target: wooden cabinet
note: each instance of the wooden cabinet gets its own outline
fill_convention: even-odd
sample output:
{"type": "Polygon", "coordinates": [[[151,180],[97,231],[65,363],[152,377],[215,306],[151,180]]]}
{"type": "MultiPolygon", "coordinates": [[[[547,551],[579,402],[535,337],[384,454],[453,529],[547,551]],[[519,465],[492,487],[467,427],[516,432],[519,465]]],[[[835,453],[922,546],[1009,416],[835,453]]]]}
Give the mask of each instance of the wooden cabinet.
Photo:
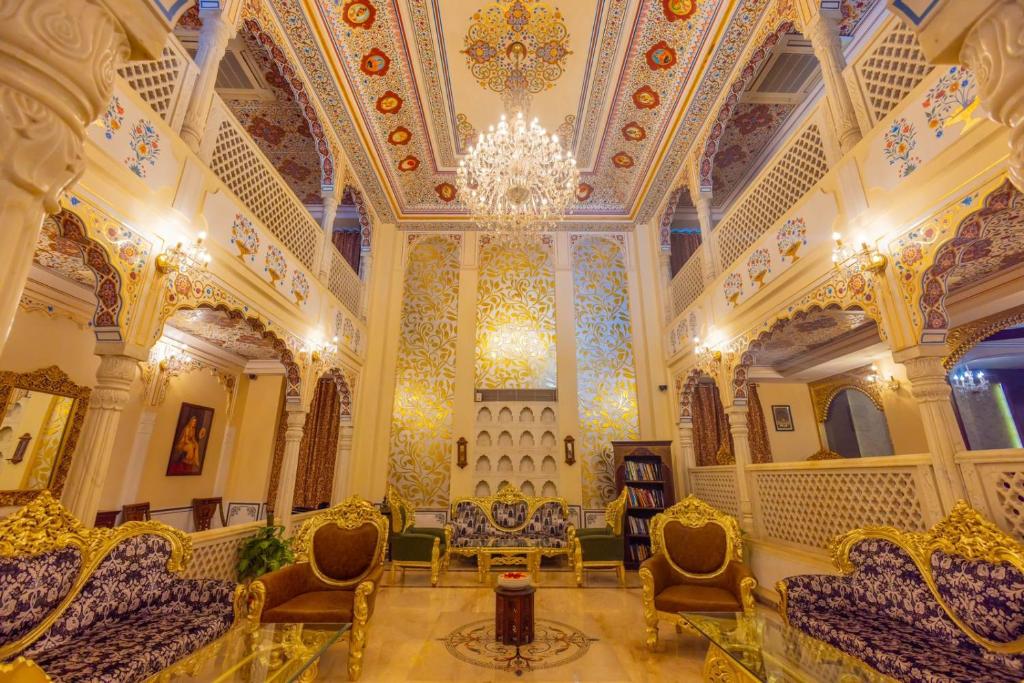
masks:
{"type": "Polygon", "coordinates": [[[624,486],[627,490],[626,505],[623,526],[625,550],[625,564],[628,569],[634,569],[652,554],[649,532],[651,519],[658,513],[671,506],[674,502],[671,467],[671,441],[613,441],[617,491],[621,492],[624,486]]]}

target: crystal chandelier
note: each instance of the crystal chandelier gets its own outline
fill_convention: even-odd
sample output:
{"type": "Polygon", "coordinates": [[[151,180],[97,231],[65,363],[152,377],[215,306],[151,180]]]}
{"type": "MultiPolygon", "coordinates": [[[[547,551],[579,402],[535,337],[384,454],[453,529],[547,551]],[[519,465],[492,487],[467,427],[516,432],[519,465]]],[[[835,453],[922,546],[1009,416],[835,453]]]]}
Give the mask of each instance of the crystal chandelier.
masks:
{"type": "Polygon", "coordinates": [[[965,393],[980,393],[988,390],[990,384],[988,379],[982,370],[972,371],[968,366],[959,366],[950,373],[949,380],[953,388],[965,393]]]}
{"type": "Polygon", "coordinates": [[[212,259],[204,243],[207,237],[206,231],[198,232],[196,239],[191,243],[177,242],[174,247],[167,249],[156,257],[156,268],[165,275],[175,271],[185,273],[190,270],[202,271],[206,269],[212,259]]]}
{"type": "Polygon", "coordinates": [[[512,242],[528,239],[552,228],[567,212],[574,201],[579,182],[579,172],[571,152],[562,149],[557,135],[548,135],[535,118],[528,124],[519,110],[510,123],[503,114],[496,130],[492,125],[486,134],[481,134],[475,146],[469,147],[467,156],[459,163],[456,183],[461,200],[482,228],[512,242]]]}

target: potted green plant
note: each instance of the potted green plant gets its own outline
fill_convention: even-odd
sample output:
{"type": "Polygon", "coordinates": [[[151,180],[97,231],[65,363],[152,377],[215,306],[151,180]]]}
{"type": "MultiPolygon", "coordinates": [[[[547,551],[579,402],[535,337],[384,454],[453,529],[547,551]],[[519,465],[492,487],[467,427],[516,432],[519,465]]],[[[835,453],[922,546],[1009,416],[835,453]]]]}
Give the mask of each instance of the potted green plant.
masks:
{"type": "Polygon", "coordinates": [[[292,548],[292,541],[283,537],[284,527],[273,525],[272,521],[268,520],[268,524],[260,529],[256,534],[245,542],[240,548],[236,571],[239,581],[247,582],[294,562],[294,554],[292,548]]]}

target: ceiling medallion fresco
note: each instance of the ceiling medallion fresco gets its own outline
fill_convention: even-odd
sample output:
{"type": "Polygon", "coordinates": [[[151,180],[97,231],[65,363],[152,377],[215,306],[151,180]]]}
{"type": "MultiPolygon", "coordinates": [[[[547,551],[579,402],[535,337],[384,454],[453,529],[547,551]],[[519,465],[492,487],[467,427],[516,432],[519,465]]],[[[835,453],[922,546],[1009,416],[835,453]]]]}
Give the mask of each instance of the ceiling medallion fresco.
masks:
{"type": "Polygon", "coordinates": [[[528,108],[529,96],[551,88],[564,72],[566,57],[573,52],[569,48],[569,34],[560,11],[547,3],[534,0],[515,0],[490,3],[472,15],[473,22],[465,36],[463,53],[468,67],[480,86],[503,95],[507,111],[528,108]],[[525,97],[518,97],[515,93],[526,93],[525,97]]]}
{"type": "MultiPolygon", "coordinates": [[[[635,4],[624,0],[583,0],[560,8],[564,25],[574,27],[564,38],[565,65],[555,87],[535,95],[532,110],[552,127],[573,113],[573,148],[583,170],[582,183],[592,188],[573,211],[577,221],[626,221],[653,210],[676,174],[717,93],[722,90],[766,8],[772,5],[768,0],[753,0],[735,5],[720,0],[674,1],[635,4]],[[646,134],[627,137],[622,130],[633,123],[646,134]],[[553,98],[576,112],[551,111],[553,98]]],[[[397,209],[399,221],[456,219],[465,215],[461,203],[443,198],[437,186],[453,182],[461,141],[456,110],[466,122],[483,120],[466,88],[481,92],[479,84],[466,66],[467,54],[449,64],[446,56],[460,51],[474,18],[462,5],[431,0],[395,0],[366,3],[319,0],[269,0],[272,10],[286,31],[296,55],[328,110],[334,110],[336,132],[375,206],[385,198],[376,189],[379,180],[389,192],[388,205],[376,208],[385,217],[397,209]],[[409,141],[400,147],[388,142],[388,135],[400,126],[409,131],[409,141]],[[347,127],[348,113],[336,112],[340,99],[352,107],[360,133],[347,127]],[[410,156],[418,161],[414,170],[399,164],[410,156]],[[322,53],[331,51],[338,57],[329,64],[322,53]]],[[[530,49],[524,45],[500,56],[504,63],[530,49]]],[[[554,62],[562,51],[538,52],[554,62]]],[[[540,3],[519,2],[527,10],[540,3]]],[[[502,17],[506,32],[513,29],[502,17]]]]}

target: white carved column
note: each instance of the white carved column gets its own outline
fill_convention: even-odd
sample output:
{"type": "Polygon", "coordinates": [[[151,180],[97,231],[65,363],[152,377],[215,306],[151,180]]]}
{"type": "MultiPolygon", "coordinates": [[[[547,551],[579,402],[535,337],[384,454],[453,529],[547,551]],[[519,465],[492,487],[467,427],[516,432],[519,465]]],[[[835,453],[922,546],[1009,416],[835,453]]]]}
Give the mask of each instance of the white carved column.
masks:
{"type": "Polygon", "coordinates": [[[274,504],[275,523],[287,527],[290,520],[294,497],[294,492],[300,445],[304,432],[306,413],[300,406],[293,407],[289,406],[286,412],[286,429],[284,439],[284,447],[276,497],[274,504]]]}
{"type": "Polygon", "coordinates": [[[327,282],[329,278],[332,255],[334,228],[339,202],[339,197],[336,191],[324,191],[322,197],[323,213],[321,219],[321,227],[323,231],[320,265],[320,277],[322,281],[327,282]]]}
{"type": "Polygon", "coordinates": [[[840,16],[838,12],[824,11],[818,8],[806,18],[803,34],[810,40],[812,48],[820,66],[837,138],[844,154],[848,153],[861,139],[861,132],[852,100],[842,73],[846,65],[841,44],[838,24],[840,16]]]}
{"type": "Polygon", "coordinates": [[[971,28],[960,50],[960,58],[975,74],[978,82],[980,102],[993,120],[1011,129],[1010,138],[1009,176],[1016,188],[1024,193],[1024,90],[1024,0],[1005,0],[996,4],[971,28]]]}
{"type": "Polygon", "coordinates": [[[720,274],[721,270],[716,251],[713,247],[712,240],[713,222],[711,200],[712,196],[710,192],[696,193],[693,199],[697,212],[701,233],[702,271],[704,283],[709,284],[720,274]]]}
{"type": "Polygon", "coordinates": [[[690,478],[691,472],[696,466],[696,456],[693,438],[693,426],[692,421],[680,421],[678,425],[681,461],[677,467],[675,482],[677,491],[676,495],[677,499],[682,498],[684,494],[692,494],[694,489],[690,478]]]}
{"type": "Polygon", "coordinates": [[[911,392],[920,410],[925,434],[932,460],[942,506],[948,511],[957,500],[966,497],[966,490],[955,459],[956,454],[966,449],[953,407],[952,390],[947,380],[947,372],[943,364],[943,346],[934,351],[917,347],[894,354],[894,359],[904,364],[911,387],[911,392]]]}
{"type": "Polygon", "coordinates": [[[332,488],[332,505],[339,503],[346,497],[347,477],[351,455],[354,427],[350,419],[342,419],[339,430],[334,472],[334,480],[332,488]]]}
{"type": "Polygon", "coordinates": [[[725,410],[728,416],[733,443],[740,513],[739,521],[742,528],[750,533],[754,530],[752,502],[746,472],[746,466],[750,464],[750,450],[748,438],[747,411],[747,405],[732,405],[725,410]]]}
{"type": "Polygon", "coordinates": [[[199,44],[195,59],[199,72],[192,91],[183,121],[180,136],[195,153],[199,154],[201,144],[211,109],[219,65],[225,53],[228,43],[236,32],[234,22],[223,10],[201,11],[202,27],[199,34],[199,44]]]}
{"type": "Polygon", "coordinates": [[[157,411],[153,409],[147,409],[141,413],[132,446],[127,469],[121,492],[121,504],[129,504],[137,502],[136,497],[144,468],[146,456],[155,426],[157,411]]]}
{"type": "Polygon", "coordinates": [[[93,525],[106,479],[115,439],[122,411],[128,400],[130,389],[138,370],[138,361],[134,358],[118,355],[103,355],[97,373],[97,380],[91,394],[80,437],[76,449],[63,496],[64,503],[73,514],[87,526],[93,525]]]}
{"type": "Polygon", "coordinates": [[[368,314],[370,289],[369,285],[372,265],[372,256],[370,247],[361,247],[360,258],[360,279],[362,283],[362,297],[361,306],[364,319],[368,314]]]}
{"type": "MultiPolygon", "coordinates": [[[[4,0],[0,3],[0,192],[0,223],[3,227],[4,245],[0,252],[0,267],[5,283],[0,290],[0,351],[6,342],[32,260],[35,245],[45,214],[59,211],[58,198],[84,171],[83,149],[85,129],[106,106],[111,97],[115,72],[129,57],[132,41],[117,15],[138,10],[137,0],[120,0],[114,8],[98,0],[36,0],[28,1],[4,0]]],[[[146,17],[138,14],[140,25],[146,17]]]]}

